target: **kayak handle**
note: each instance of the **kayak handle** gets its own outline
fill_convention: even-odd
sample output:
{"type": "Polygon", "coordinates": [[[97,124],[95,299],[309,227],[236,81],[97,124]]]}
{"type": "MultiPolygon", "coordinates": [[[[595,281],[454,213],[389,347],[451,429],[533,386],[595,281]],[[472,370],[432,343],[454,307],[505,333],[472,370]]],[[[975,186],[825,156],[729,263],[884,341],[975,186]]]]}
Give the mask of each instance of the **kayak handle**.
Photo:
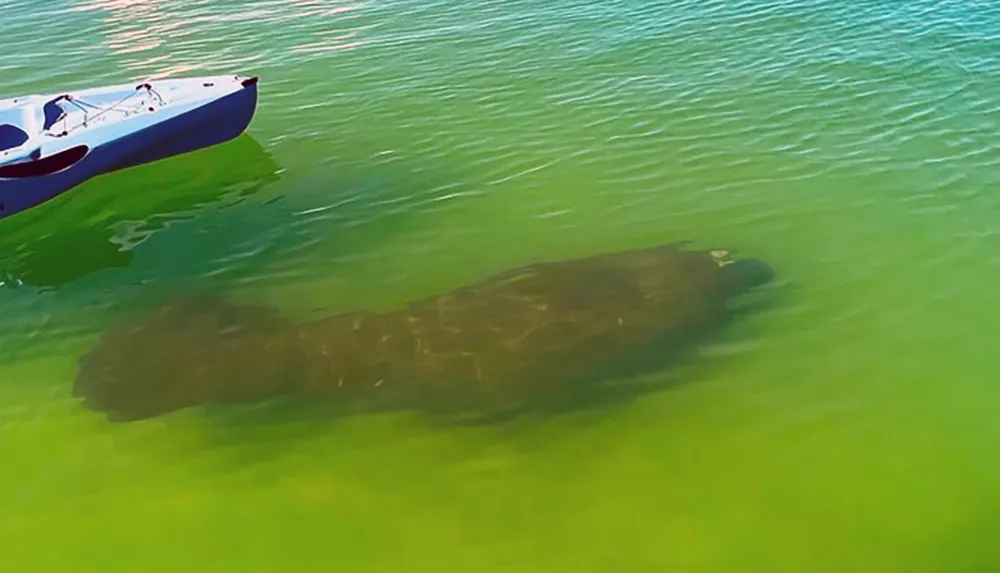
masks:
{"type": "Polygon", "coordinates": [[[5,165],[0,165],[0,179],[19,179],[37,177],[53,174],[71,167],[83,159],[89,152],[89,147],[85,145],[79,145],[36,160],[5,165]]]}

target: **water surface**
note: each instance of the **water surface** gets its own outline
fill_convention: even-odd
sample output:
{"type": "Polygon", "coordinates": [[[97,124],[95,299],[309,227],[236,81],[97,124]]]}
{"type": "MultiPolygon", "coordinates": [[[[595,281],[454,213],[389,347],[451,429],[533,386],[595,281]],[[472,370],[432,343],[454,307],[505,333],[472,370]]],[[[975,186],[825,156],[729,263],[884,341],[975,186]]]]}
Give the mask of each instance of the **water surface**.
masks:
{"type": "Polygon", "coordinates": [[[1000,5],[989,2],[790,1],[672,2],[541,0],[442,2],[159,0],[0,0],[0,91],[5,97],[177,74],[252,73],[262,77],[260,110],[247,136],[225,146],[94,180],[51,204],[0,223],[0,265],[10,289],[0,289],[0,546],[6,571],[452,571],[503,572],[672,571],[985,571],[1000,567],[1000,466],[993,449],[1000,435],[995,337],[1000,319],[994,293],[1000,281],[1000,147],[996,140],[1000,118],[1000,5]],[[182,293],[205,292],[267,305],[303,319],[361,307],[386,307],[460,285],[513,265],[687,239],[767,259],[780,273],[778,305],[736,325],[688,369],[652,374],[679,380],[670,390],[597,410],[499,427],[445,428],[408,413],[327,421],[247,409],[185,412],[131,425],[115,425],[84,409],[69,396],[77,362],[111,322],[182,293]]]}

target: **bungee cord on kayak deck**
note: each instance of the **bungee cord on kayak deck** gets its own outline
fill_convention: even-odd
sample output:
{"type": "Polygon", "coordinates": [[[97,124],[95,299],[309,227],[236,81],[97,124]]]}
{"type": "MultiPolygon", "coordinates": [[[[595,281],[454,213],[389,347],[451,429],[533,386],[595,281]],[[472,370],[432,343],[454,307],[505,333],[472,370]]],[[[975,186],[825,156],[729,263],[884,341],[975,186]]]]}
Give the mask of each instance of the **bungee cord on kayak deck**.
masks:
{"type": "Polygon", "coordinates": [[[50,101],[43,106],[43,114],[45,118],[44,130],[51,130],[58,122],[63,121],[63,131],[57,135],[66,135],[99,119],[110,112],[119,111],[126,117],[142,112],[141,108],[145,108],[151,112],[156,110],[152,107],[147,107],[147,102],[144,100],[137,105],[127,109],[117,109],[122,105],[135,97],[145,88],[147,94],[155,97],[160,107],[166,106],[166,102],[160,94],[148,83],[144,83],[137,86],[135,92],[126,95],[110,106],[102,106],[91,103],[84,99],[67,94],[62,95],[50,101]],[[69,113],[58,104],[63,101],[73,104],[83,113],[83,121],[72,127],[68,126],[69,113]],[[88,116],[88,109],[97,110],[94,117],[88,116]]]}

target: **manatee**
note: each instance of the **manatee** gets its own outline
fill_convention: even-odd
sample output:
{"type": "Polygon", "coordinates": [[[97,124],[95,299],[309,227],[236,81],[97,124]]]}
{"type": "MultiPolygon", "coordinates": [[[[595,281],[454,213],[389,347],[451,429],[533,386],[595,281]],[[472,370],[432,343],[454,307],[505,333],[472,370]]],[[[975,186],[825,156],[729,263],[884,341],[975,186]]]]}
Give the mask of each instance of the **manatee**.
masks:
{"type": "Polygon", "coordinates": [[[538,262],[492,275],[478,282],[384,311],[362,310],[296,323],[265,307],[231,303],[217,298],[193,296],[170,301],[146,316],[111,327],[92,350],[81,358],[73,392],[87,407],[113,421],[135,421],[201,405],[220,405],[281,398],[331,401],[358,411],[409,409],[434,414],[470,415],[523,410],[554,402],[645,357],[665,357],[724,327],[731,318],[730,300],[773,281],[774,271],[760,259],[734,260],[727,250],[686,250],[681,243],[566,260],[538,262]]]}

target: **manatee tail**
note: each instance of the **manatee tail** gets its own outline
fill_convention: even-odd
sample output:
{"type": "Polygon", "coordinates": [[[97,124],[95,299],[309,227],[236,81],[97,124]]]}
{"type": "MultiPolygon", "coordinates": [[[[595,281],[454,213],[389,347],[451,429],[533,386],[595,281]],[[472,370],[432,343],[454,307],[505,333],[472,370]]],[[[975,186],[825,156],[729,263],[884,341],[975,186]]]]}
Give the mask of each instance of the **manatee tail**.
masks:
{"type": "Polygon", "coordinates": [[[289,394],[294,388],[294,373],[299,361],[284,321],[268,309],[235,305],[214,298],[183,298],[165,305],[143,319],[110,329],[92,350],[81,359],[73,392],[89,409],[104,413],[111,421],[129,421],[149,418],[184,408],[212,403],[228,403],[289,394]]]}

